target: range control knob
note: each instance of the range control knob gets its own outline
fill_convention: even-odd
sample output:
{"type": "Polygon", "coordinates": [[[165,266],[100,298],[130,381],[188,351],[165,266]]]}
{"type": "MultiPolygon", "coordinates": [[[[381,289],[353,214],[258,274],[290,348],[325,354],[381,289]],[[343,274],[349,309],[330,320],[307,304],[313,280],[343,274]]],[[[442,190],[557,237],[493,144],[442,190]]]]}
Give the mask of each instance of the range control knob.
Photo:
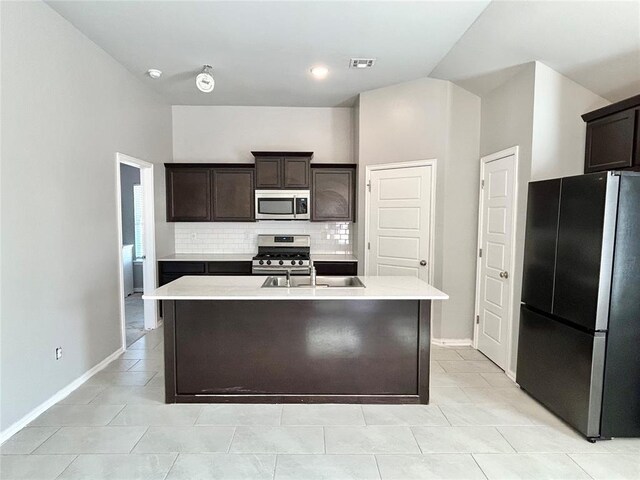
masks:
{"type": "Polygon", "coordinates": [[[295,265],[296,263],[295,259],[294,261],[293,259],[291,262],[292,265],[295,265]]]}
{"type": "Polygon", "coordinates": [[[271,260],[267,260],[266,263],[267,265],[271,265],[271,260]]]}
{"type": "Polygon", "coordinates": [[[263,265],[264,263],[264,261],[263,260],[259,260],[259,265],[263,265]]]}
{"type": "Polygon", "coordinates": [[[283,265],[284,264],[283,260],[280,260],[279,263],[279,265],[283,265]]]}
{"type": "Polygon", "coordinates": [[[298,263],[299,265],[303,265],[303,261],[301,260],[299,260],[298,263]]]}

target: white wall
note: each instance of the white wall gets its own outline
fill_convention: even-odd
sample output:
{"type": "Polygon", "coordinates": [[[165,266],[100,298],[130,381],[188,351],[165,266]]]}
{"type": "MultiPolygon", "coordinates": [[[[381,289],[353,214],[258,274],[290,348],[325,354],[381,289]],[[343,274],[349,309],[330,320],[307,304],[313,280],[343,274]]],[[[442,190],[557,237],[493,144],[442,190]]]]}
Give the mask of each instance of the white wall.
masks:
{"type": "Polygon", "coordinates": [[[586,131],[585,124],[580,115],[610,104],[610,102],[555,71],[542,63],[536,61],[535,77],[534,111],[531,176],[532,181],[580,174],[584,172],[585,137],[586,131]]]}
{"type": "MultiPolygon", "coordinates": [[[[468,257],[475,251],[477,223],[475,219],[477,206],[478,154],[480,106],[479,98],[446,81],[425,78],[362,93],[359,99],[358,135],[359,191],[364,192],[367,165],[437,158],[437,168],[434,284],[453,296],[446,302],[434,302],[433,336],[439,339],[471,340],[473,324],[473,299],[457,286],[471,283],[475,277],[475,262],[468,257]],[[463,225],[454,225],[461,216],[463,225]]],[[[361,194],[358,205],[357,245],[363,245],[365,198],[361,194]]],[[[359,247],[358,252],[361,270],[366,252],[359,247]]]]}
{"type": "Polygon", "coordinates": [[[213,223],[207,222],[179,223],[175,224],[175,251],[179,254],[228,254],[235,253],[249,255],[249,259],[258,251],[257,236],[261,234],[276,235],[309,235],[311,239],[311,254],[353,254],[352,235],[352,222],[268,221],[264,222],[248,223],[221,222],[213,223]]]}
{"type": "MultiPolygon", "coordinates": [[[[314,151],[313,163],[354,163],[354,108],[212,106],[173,106],[173,155],[176,162],[213,163],[254,163],[251,151],[314,151]]],[[[345,228],[349,237],[348,245],[341,243],[343,239],[325,239],[326,235],[320,236],[320,230],[327,226],[336,236],[338,229],[344,235],[342,224],[330,224],[318,225],[306,222],[287,223],[288,227],[270,222],[236,224],[216,223],[177,225],[175,230],[176,252],[181,253],[192,252],[211,253],[255,251],[257,234],[290,231],[311,234],[315,238],[313,250],[327,252],[352,252],[352,224],[347,224],[345,228]],[[199,238],[195,240],[190,239],[194,232],[199,238]]]]}
{"type": "Polygon", "coordinates": [[[173,154],[176,162],[232,162],[249,163],[253,161],[252,150],[291,151],[314,151],[313,161],[325,163],[353,163],[353,108],[263,107],[204,106],[173,106],[173,154]]]}
{"type": "Polygon", "coordinates": [[[171,160],[171,109],[132,75],[45,4],[40,2],[0,2],[2,54],[2,143],[1,214],[2,222],[1,361],[0,428],[4,430],[121,347],[119,310],[118,255],[115,152],[122,152],[157,164],[156,191],[157,246],[159,256],[173,251],[173,227],[165,223],[164,169],[160,164],[171,160]],[[63,358],[56,362],[53,349],[63,346],[63,358]]]}

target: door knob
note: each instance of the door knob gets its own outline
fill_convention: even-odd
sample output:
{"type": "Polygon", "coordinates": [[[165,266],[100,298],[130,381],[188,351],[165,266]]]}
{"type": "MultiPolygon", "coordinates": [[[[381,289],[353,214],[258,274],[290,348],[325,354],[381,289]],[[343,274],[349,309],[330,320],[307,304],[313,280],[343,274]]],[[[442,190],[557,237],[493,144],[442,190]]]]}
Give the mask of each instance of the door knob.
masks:
{"type": "Polygon", "coordinates": [[[503,278],[507,279],[509,275],[507,271],[502,271],[504,272],[500,272],[499,276],[502,278],[503,278]]]}
{"type": "Polygon", "coordinates": [[[426,266],[427,264],[426,260],[421,260],[420,263],[421,266],[426,266]]]}

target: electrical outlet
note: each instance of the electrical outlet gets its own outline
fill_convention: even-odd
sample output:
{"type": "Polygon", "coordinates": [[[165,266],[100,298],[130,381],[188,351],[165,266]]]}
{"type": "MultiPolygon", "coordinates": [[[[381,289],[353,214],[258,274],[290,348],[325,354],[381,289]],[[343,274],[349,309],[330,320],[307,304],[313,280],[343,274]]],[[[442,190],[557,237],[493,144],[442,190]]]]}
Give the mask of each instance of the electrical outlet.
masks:
{"type": "Polygon", "coordinates": [[[58,360],[62,358],[62,347],[57,347],[55,350],[55,356],[56,360],[58,360]]]}

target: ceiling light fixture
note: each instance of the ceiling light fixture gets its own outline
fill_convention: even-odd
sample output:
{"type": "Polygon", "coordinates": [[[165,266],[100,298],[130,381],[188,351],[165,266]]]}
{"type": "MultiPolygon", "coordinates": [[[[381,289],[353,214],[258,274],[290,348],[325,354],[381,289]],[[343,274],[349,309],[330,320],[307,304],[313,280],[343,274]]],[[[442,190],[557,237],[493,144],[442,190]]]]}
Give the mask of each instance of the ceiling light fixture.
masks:
{"type": "Polygon", "coordinates": [[[327,77],[329,71],[327,67],[325,66],[313,66],[310,71],[313,76],[318,79],[323,79],[327,77]]]}
{"type": "Polygon", "coordinates": [[[161,77],[162,73],[162,71],[157,69],[149,69],[147,72],[148,76],[153,79],[158,79],[161,77]]]}
{"type": "Polygon", "coordinates": [[[204,65],[202,72],[197,75],[196,80],[196,85],[199,90],[204,93],[210,93],[214,90],[215,82],[213,76],[211,72],[213,68],[209,65],[204,65]]]}

